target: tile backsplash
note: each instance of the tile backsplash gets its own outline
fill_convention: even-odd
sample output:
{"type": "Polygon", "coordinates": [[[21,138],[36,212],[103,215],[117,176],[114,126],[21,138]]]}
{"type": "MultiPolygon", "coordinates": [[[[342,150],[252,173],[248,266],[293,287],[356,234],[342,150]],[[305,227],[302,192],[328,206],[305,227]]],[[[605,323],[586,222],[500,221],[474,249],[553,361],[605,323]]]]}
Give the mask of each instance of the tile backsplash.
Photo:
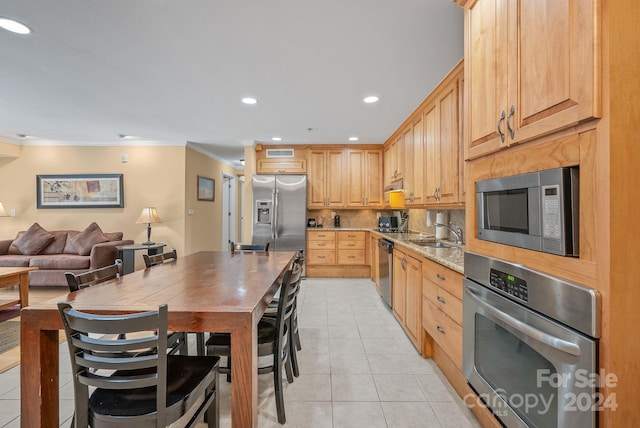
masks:
{"type": "MultiPolygon", "coordinates": [[[[394,215],[394,210],[309,210],[307,213],[307,218],[315,218],[317,223],[322,217],[322,222],[325,227],[333,227],[333,216],[336,214],[340,216],[341,223],[341,227],[351,227],[376,228],[378,224],[378,215],[394,215]]],[[[409,218],[408,229],[435,235],[436,231],[435,224],[438,210],[414,209],[408,210],[409,218]],[[429,226],[427,220],[428,216],[432,218],[432,222],[429,226]]],[[[465,223],[465,209],[458,210],[440,210],[447,217],[449,222],[461,227],[463,231],[463,237],[466,242],[465,223]]]]}

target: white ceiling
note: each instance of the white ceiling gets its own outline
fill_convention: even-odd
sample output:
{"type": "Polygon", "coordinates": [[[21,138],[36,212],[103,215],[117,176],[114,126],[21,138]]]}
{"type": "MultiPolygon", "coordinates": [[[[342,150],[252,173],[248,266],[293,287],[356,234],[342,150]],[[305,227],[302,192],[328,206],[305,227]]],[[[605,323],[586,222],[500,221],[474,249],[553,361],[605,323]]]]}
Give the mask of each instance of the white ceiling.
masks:
{"type": "Polygon", "coordinates": [[[351,136],[359,137],[358,143],[383,143],[463,56],[463,10],[450,0],[108,0],[1,0],[0,16],[15,18],[34,29],[30,36],[19,36],[0,29],[0,137],[5,141],[33,144],[63,143],[68,144],[184,144],[190,141],[224,159],[236,161],[243,157],[243,145],[271,141],[272,136],[282,136],[282,144],[348,144],[351,136]],[[373,93],[381,98],[375,105],[364,104],[362,98],[373,93]],[[259,103],[250,107],[239,101],[246,96],[257,97],[259,103]],[[117,134],[133,135],[135,139],[120,141],[117,134]]]}

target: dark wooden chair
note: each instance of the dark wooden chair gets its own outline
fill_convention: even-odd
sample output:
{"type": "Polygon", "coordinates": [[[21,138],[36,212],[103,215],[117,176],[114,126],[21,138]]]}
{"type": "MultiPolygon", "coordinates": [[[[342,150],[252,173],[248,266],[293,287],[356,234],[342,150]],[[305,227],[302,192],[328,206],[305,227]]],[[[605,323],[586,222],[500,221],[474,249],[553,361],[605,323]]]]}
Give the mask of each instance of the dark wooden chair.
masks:
{"type": "Polygon", "coordinates": [[[113,279],[120,278],[123,273],[123,264],[121,259],[116,259],[114,264],[104,267],[80,273],[65,272],[65,277],[66,277],[70,292],[74,292],[80,289],[113,279]]]}
{"type": "MultiPolygon", "coordinates": [[[[88,287],[113,279],[117,279],[121,277],[123,273],[123,264],[121,259],[116,259],[114,264],[101,268],[80,273],[64,272],[66,277],[70,292],[78,291],[80,289],[88,287]]],[[[187,334],[180,332],[170,332],[168,338],[168,347],[171,353],[179,352],[181,354],[186,355],[188,351],[187,334]]],[[[204,348],[203,351],[200,355],[204,355],[204,348]]]]}
{"type": "MultiPolygon", "coordinates": [[[[289,320],[288,330],[289,332],[290,354],[292,370],[295,377],[299,377],[299,368],[297,358],[297,351],[302,350],[298,327],[297,306],[297,297],[300,290],[301,281],[299,281],[297,287],[294,291],[294,305],[293,312],[289,320]]],[[[265,312],[264,317],[270,317],[275,318],[277,313],[277,309],[279,301],[279,296],[275,296],[265,312]]],[[[299,265],[303,268],[304,258],[304,253],[302,249],[299,249],[293,261],[291,267],[293,269],[299,265]]]]}
{"type": "Polygon", "coordinates": [[[143,255],[144,262],[146,267],[147,268],[164,263],[168,261],[177,260],[177,253],[174,247],[171,251],[159,254],[152,255],[144,254],[143,255]]]}
{"type": "MultiPolygon", "coordinates": [[[[166,262],[177,260],[177,252],[175,248],[171,248],[173,250],[159,254],[152,255],[144,254],[143,253],[143,257],[146,268],[149,268],[155,266],[160,265],[166,262]]],[[[204,339],[205,337],[203,332],[196,332],[196,339],[197,355],[204,355],[205,353],[204,343],[205,343],[204,339]]],[[[187,339],[186,333],[185,333],[184,340],[186,344],[187,339]]],[[[188,348],[188,345],[184,346],[188,348]]]]}
{"type": "MultiPolygon", "coordinates": [[[[278,421],[282,424],[286,423],[284,403],[282,372],[284,366],[289,383],[293,382],[293,375],[289,357],[290,351],[288,321],[292,315],[295,298],[295,289],[301,280],[302,270],[301,266],[297,266],[294,270],[290,269],[285,272],[280,290],[280,296],[276,318],[264,317],[259,321],[257,329],[258,343],[258,357],[272,356],[271,364],[258,367],[258,374],[273,373],[278,421]]],[[[227,356],[227,367],[218,367],[219,373],[227,373],[227,379],[232,381],[229,376],[231,369],[231,346],[230,335],[225,333],[213,333],[207,341],[207,355],[227,356]]]]}
{"type": "Polygon", "coordinates": [[[238,243],[230,242],[230,246],[231,252],[239,251],[254,252],[268,252],[269,248],[269,243],[263,244],[254,244],[238,243]]]}
{"type": "Polygon", "coordinates": [[[195,408],[195,413],[184,426],[195,426],[196,421],[204,414],[209,427],[218,427],[219,404],[216,389],[218,358],[209,356],[167,355],[167,305],[161,305],[157,311],[140,312],[126,315],[99,315],[77,311],[67,303],[58,303],[59,312],[63,322],[71,361],[74,392],[74,419],[71,426],[77,428],[90,427],[94,428],[131,426],[140,427],[164,427],[176,421],[195,408]],[[118,332],[131,333],[134,338],[114,336],[118,332]]]}

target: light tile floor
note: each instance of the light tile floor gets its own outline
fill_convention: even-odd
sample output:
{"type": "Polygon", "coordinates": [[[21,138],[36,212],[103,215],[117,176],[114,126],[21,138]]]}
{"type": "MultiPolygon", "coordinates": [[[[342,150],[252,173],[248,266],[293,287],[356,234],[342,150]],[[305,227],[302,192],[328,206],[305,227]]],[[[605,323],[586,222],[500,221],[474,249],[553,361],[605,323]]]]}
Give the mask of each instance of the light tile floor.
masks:
{"type": "MultiPolygon", "coordinates": [[[[286,426],[311,428],[315,427],[340,428],[374,427],[405,428],[476,428],[480,426],[433,362],[420,356],[377,294],[372,281],[360,279],[307,279],[303,281],[298,303],[302,349],[298,354],[301,375],[291,384],[285,383],[286,426]]],[[[0,427],[19,427],[19,366],[0,374],[0,427]]],[[[277,420],[272,375],[259,376],[259,427],[279,427],[277,420]]],[[[61,426],[68,426],[72,415],[73,396],[67,347],[64,343],[60,348],[61,367],[60,408],[61,426]]],[[[221,384],[221,428],[230,427],[230,387],[224,380],[221,384]]]]}

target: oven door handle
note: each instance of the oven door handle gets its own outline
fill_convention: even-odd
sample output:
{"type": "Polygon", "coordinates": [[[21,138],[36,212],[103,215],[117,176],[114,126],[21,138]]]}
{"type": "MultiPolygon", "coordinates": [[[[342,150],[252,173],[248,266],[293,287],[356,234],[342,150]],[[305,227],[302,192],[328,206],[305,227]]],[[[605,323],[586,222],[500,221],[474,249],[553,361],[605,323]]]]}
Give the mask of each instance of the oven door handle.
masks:
{"type": "Polygon", "coordinates": [[[468,287],[465,287],[465,292],[488,312],[497,319],[528,336],[557,350],[577,357],[581,354],[579,346],[575,344],[549,334],[541,331],[522,322],[512,316],[501,311],[487,304],[475,291],[468,287]]]}

